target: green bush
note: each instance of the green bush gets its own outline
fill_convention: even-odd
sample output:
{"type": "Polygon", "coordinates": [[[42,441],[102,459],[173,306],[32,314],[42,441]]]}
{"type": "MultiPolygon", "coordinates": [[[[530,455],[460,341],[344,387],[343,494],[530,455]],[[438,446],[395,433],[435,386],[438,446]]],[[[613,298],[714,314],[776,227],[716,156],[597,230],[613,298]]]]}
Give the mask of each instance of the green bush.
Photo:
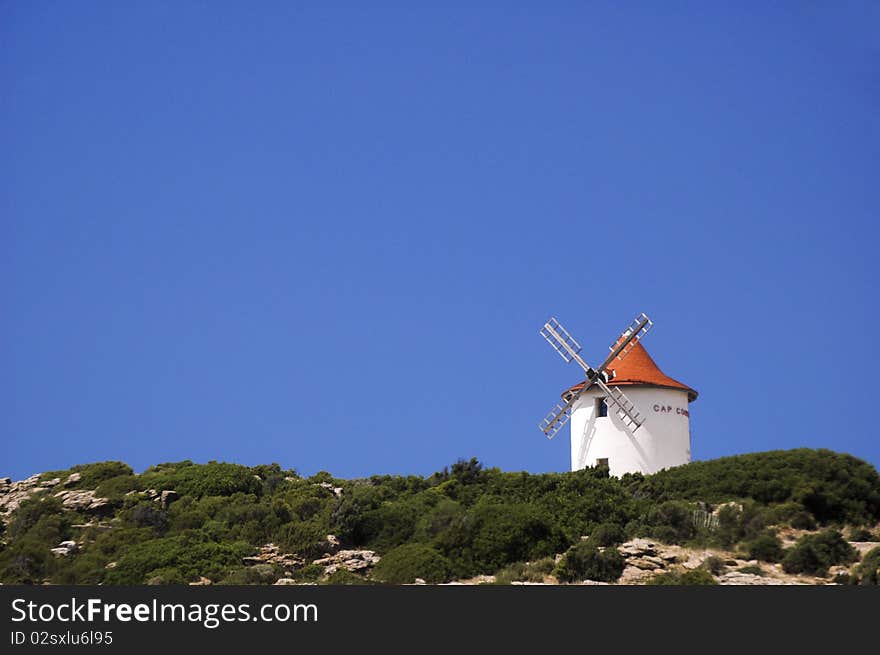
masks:
{"type": "Polygon", "coordinates": [[[694,538],[697,532],[693,519],[694,508],[691,504],[681,501],[667,501],[651,508],[648,512],[646,520],[646,535],[665,543],[676,544],[682,544],[694,538]]]}
{"type": "Polygon", "coordinates": [[[167,531],[169,524],[167,512],[160,507],[156,503],[149,501],[143,501],[132,507],[124,513],[123,518],[134,527],[143,528],[149,528],[153,530],[158,534],[163,534],[167,531]]]}
{"type": "Polygon", "coordinates": [[[717,576],[721,575],[726,571],[727,567],[723,558],[713,555],[705,559],[702,565],[705,570],[709,571],[712,575],[717,576]]]}
{"type": "Polygon", "coordinates": [[[874,523],[880,519],[880,474],[868,463],[851,456],[822,449],[801,449],[755,453],[728,457],[671,468],[650,476],[625,478],[625,482],[638,494],[656,501],[679,499],[719,503],[742,499],[751,499],[763,505],[792,502],[802,505],[818,522],[874,523]]]}
{"type": "Polygon", "coordinates": [[[392,584],[406,584],[413,583],[416,578],[420,578],[431,584],[439,583],[448,581],[452,575],[452,567],[449,561],[438,551],[428,546],[421,544],[405,544],[394,549],[384,555],[374,569],[372,575],[373,579],[392,584]]]}
{"type": "Polygon", "coordinates": [[[876,538],[872,532],[866,528],[862,527],[855,527],[850,530],[849,539],[850,541],[861,542],[870,542],[875,541],[876,538]]]}
{"type": "Polygon", "coordinates": [[[858,557],[857,553],[838,530],[830,529],[817,534],[806,535],[798,540],[795,545],[787,551],[782,561],[783,569],[789,573],[802,573],[822,576],[826,575],[829,567],[854,562],[858,557]]]}
{"type": "Polygon", "coordinates": [[[24,499],[13,513],[7,530],[8,538],[12,541],[23,538],[27,536],[50,547],[54,547],[61,540],[68,539],[70,535],[71,514],[65,511],[60,500],[54,496],[38,495],[24,499]]]}
{"type": "Polygon", "coordinates": [[[545,576],[551,574],[555,566],[554,558],[548,557],[532,562],[518,562],[507,566],[498,571],[495,575],[496,579],[496,584],[509,584],[512,582],[533,582],[540,583],[544,581],[545,576]]]}
{"type": "Polygon", "coordinates": [[[623,543],[626,539],[625,533],[623,527],[616,523],[602,523],[593,530],[590,534],[590,541],[596,545],[605,547],[610,546],[615,546],[623,543]]]}
{"type": "Polygon", "coordinates": [[[768,562],[780,562],[784,556],[784,551],[782,542],[776,535],[769,532],[764,532],[745,544],[745,548],[748,559],[753,559],[768,562]]]}
{"type": "Polygon", "coordinates": [[[552,523],[551,519],[533,505],[504,503],[488,500],[479,503],[435,540],[435,547],[452,562],[457,576],[464,577],[478,573],[491,574],[507,564],[519,561],[536,559],[553,554],[565,547],[567,539],[552,523]]]}
{"type": "Polygon", "coordinates": [[[344,569],[338,569],[321,582],[321,584],[334,585],[365,585],[374,584],[369,580],[362,576],[344,569]]]}
{"type": "Polygon", "coordinates": [[[113,461],[106,461],[97,463],[77,465],[65,470],[52,471],[44,473],[40,476],[41,481],[46,481],[55,478],[60,478],[62,485],[67,479],[72,473],[80,473],[80,481],[70,484],[71,488],[94,489],[102,482],[118,476],[129,476],[133,474],[132,468],[123,462],[113,461]]]}
{"type": "Polygon", "coordinates": [[[762,577],[766,575],[766,572],[758,565],[745,565],[747,566],[739,567],[738,571],[745,574],[757,575],[762,577]]]}
{"type": "Polygon", "coordinates": [[[710,572],[704,569],[695,569],[690,571],[682,572],[672,571],[661,574],[651,579],[648,583],[650,585],[674,586],[707,585],[717,585],[718,583],[710,572]]]}
{"type": "Polygon", "coordinates": [[[860,585],[873,586],[880,585],[880,547],[876,547],[866,553],[859,565],[854,568],[854,577],[860,585]]]}
{"type": "Polygon", "coordinates": [[[253,553],[253,549],[249,545],[241,543],[216,543],[197,533],[185,534],[146,541],[127,548],[115,568],[108,571],[105,579],[108,584],[122,585],[145,584],[148,580],[148,575],[156,571],[174,569],[179,572],[184,581],[194,580],[201,576],[214,580],[222,579],[232,569],[241,565],[242,558],[253,553]]]}
{"type": "Polygon", "coordinates": [[[145,488],[154,488],[162,490],[175,490],[181,495],[188,495],[197,498],[204,496],[230,496],[237,492],[248,493],[258,495],[262,493],[263,483],[248,467],[230,463],[212,462],[202,465],[186,461],[175,464],[165,464],[149,469],[142,474],[141,483],[145,488]]]}
{"type": "Polygon", "coordinates": [[[187,583],[187,579],[183,575],[178,569],[171,567],[167,567],[148,572],[145,577],[147,585],[183,585],[187,583]]]}
{"type": "Polygon", "coordinates": [[[587,539],[573,546],[567,551],[554,570],[555,577],[562,582],[573,582],[587,579],[591,580],[609,582],[616,582],[622,573],[625,566],[624,559],[615,548],[607,548],[603,551],[587,539]]]}
{"type": "Polygon", "coordinates": [[[280,572],[273,566],[269,564],[256,564],[256,565],[239,568],[232,570],[218,583],[224,585],[271,585],[281,577],[280,572]]]}
{"type": "Polygon", "coordinates": [[[55,563],[54,558],[46,545],[27,538],[24,538],[11,545],[0,554],[0,570],[4,583],[11,584],[40,584],[52,574],[55,563]]]}
{"type": "Polygon", "coordinates": [[[122,500],[128,492],[142,490],[143,486],[139,477],[131,474],[118,475],[104,480],[97,486],[95,492],[96,496],[110,499],[111,500],[122,500]]]}
{"type": "Polygon", "coordinates": [[[325,567],[317,564],[309,564],[295,572],[294,577],[296,581],[302,583],[318,581],[324,575],[325,567]]]}
{"type": "Polygon", "coordinates": [[[816,522],[812,515],[806,511],[801,511],[796,513],[791,517],[790,522],[791,527],[802,530],[813,530],[817,527],[816,522]]]}

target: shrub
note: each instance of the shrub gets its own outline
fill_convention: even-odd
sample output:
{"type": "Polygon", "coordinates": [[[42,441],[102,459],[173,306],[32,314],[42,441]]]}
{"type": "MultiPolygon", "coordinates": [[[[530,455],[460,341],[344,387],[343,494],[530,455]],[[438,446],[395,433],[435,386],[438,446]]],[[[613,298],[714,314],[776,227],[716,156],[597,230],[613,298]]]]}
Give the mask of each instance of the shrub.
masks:
{"type": "Polygon", "coordinates": [[[431,584],[445,582],[452,577],[452,567],[449,561],[438,551],[428,546],[421,544],[405,544],[394,549],[384,555],[374,569],[372,577],[377,580],[392,584],[406,584],[413,583],[416,578],[420,578],[431,584]]]}
{"type": "Polygon", "coordinates": [[[131,546],[125,550],[116,567],[107,572],[106,583],[121,585],[142,584],[148,581],[148,574],[153,574],[157,571],[177,570],[185,582],[203,576],[216,580],[222,579],[231,568],[240,566],[243,557],[252,553],[253,549],[245,543],[216,543],[197,533],[192,533],[147,541],[131,546]]]}
{"type": "Polygon", "coordinates": [[[798,540],[794,546],[786,552],[782,562],[784,570],[789,573],[803,573],[824,576],[830,566],[851,563],[858,558],[857,552],[853,549],[838,530],[830,529],[814,535],[806,535],[798,540]]]}
{"type": "Polygon", "coordinates": [[[451,561],[458,576],[466,576],[478,573],[493,573],[508,563],[536,559],[553,554],[566,545],[566,539],[559,529],[554,526],[549,517],[532,504],[501,503],[488,500],[476,505],[435,540],[434,545],[451,561]]]}
{"type": "Polygon", "coordinates": [[[746,543],[745,548],[748,559],[753,559],[768,562],[780,562],[784,556],[784,551],[782,541],[773,533],[765,532],[746,543]]]}
{"type": "Polygon", "coordinates": [[[324,580],[321,584],[336,585],[364,585],[373,584],[371,581],[362,576],[345,569],[338,569],[324,580]]]}
{"type": "Polygon", "coordinates": [[[103,480],[97,487],[95,491],[96,496],[110,499],[111,500],[121,500],[129,491],[140,491],[142,488],[141,481],[137,476],[129,474],[119,475],[103,480]]]}
{"type": "Polygon", "coordinates": [[[519,581],[540,583],[544,581],[545,576],[551,573],[556,565],[552,557],[548,557],[532,562],[518,562],[507,566],[500,570],[495,574],[496,580],[496,584],[508,584],[519,581]]]}
{"type": "Polygon", "coordinates": [[[821,449],[817,450],[803,448],[786,451],[773,451],[728,457],[671,468],[640,479],[634,476],[624,481],[639,495],[658,501],[673,499],[694,500],[716,503],[749,498],[761,504],[799,503],[819,522],[875,523],[880,517],[880,475],[873,466],[852,456],[821,449]]]}
{"type": "Polygon", "coordinates": [[[812,515],[804,510],[796,513],[791,517],[790,524],[794,529],[809,530],[813,530],[817,528],[816,523],[812,515]]]}
{"type": "Polygon", "coordinates": [[[855,527],[850,530],[849,540],[857,542],[870,542],[875,540],[875,536],[867,529],[863,527],[855,527]]]}
{"type": "Polygon", "coordinates": [[[79,481],[71,485],[71,488],[94,489],[103,481],[119,476],[129,476],[133,474],[131,467],[120,461],[106,461],[89,464],[80,464],[65,470],[52,471],[44,473],[40,476],[41,482],[55,478],[60,478],[63,484],[72,473],[79,473],[81,477],[79,481]]]}
{"type": "Polygon", "coordinates": [[[167,530],[169,523],[167,513],[154,503],[149,501],[139,503],[126,512],[126,516],[129,523],[138,528],[149,528],[153,530],[158,534],[162,534],[167,530]]]}
{"type": "Polygon", "coordinates": [[[145,576],[147,585],[185,585],[187,581],[178,569],[172,567],[168,567],[155,570],[150,572],[145,576]]]}
{"type": "Polygon", "coordinates": [[[293,521],[283,526],[277,531],[275,540],[285,552],[297,553],[309,559],[316,559],[325,554],[328,546],[326,539],[327,527],[323,522],[317,521],[293,521]]]}
{"type": "Polygon", "coordinates": [[[680,501],[667,501],[650,509],[647,516],[648,535],[666,543],[681,544],[693,538],[697,532],[693,520],[693,507],[688,503],[680,501]]]}
{"type": "Polygon", "coordinates": [[[309,564],[295,572],[295,578],[297,582],[313,582],[319,579],[324,575],[325,567],[317,564],[309,564]]]}
{"type": "Polygon", "coordinates": [[[218,584],[227,585],[263,585],[272,584],[281,576],[274,566],[267,564],[258,564],[236,569],[226,575],[218,584]]]}
{"type": "Polygon", "coordinates": [[[717,585],[718,583],[709,571],[702,569],[696,569],[683,572],[672,571],[661,574],[651,579],[648,583],[650,585],[661,585],[666,586],[673,585],[677,586],[690,585],[717,585]]]}
{"type": "Polygon", "coordinates": [[[10,546],[0,554],[0,572],[5,583],[17,584],[41,584],[45,578],[49,576],[55,563],[54,558],[47,546],[38,542],[25,538],[10,546]]]}
{"type": "Polygon", "coordinates": [[[181,495],[189,495],[198,498],[205,496],[230,496],[237,492],[248,493],[258,495],[262,493],[263,483],[247,466],[214,461],[201,465],[186,461],[176,464],[166,464],[149,469],[142,474],[141,482],[146,488],[151,487],[162,490],[171,489],[175,490],[181,495]]]}
{"type": "Polygon", "coordinates": [[[715,576],[719,576],[725,572],[727,567],[723,558],[714,555],[708,557],[702,564],[703,568],[715,576]]]}
{"type": "Polygon", "coordinates": [[[861,585],[868,585],[875,586],[880,585],[880,547],[876,547],[866,553],[858,566],[854,570],[854,579],[861,585]]]}
{"type": "Polygon", "coordinates": [[[589,540],[585,540],[573,546],[567,551],[554,570],[554,574],[561,582],[570,582],[587,579],[596,581],[613,582],[617,581],[622,573],[625,566],[624,559],[616,549],[610,547],[601,552],[598,547],[589,540]]]}
{"type": "Polygon", "coordinates": [[[9,539],[14,540],[22,538],[26,535],[49,546],[55,546],[59,540],[69,538],[70,514],[64,511],[61,501],[53,496],[32,496],[22,501],[13,514],[7,530],[9,539]]]}
{"type": "Polygon", "coordinates": [[[748,565],[741,567],[737,570],[742,573],[760,576],[765,576],[765,571],[758,565],[748,565]]]}
{"type": "Polygon", "coordinates": [[[616,523],[602,523],[593,530],[590,535],[590,539],[595,545],[604,547],[611,546],[615,546],[621,544],[626,538],[623,527],[616,523]]]}

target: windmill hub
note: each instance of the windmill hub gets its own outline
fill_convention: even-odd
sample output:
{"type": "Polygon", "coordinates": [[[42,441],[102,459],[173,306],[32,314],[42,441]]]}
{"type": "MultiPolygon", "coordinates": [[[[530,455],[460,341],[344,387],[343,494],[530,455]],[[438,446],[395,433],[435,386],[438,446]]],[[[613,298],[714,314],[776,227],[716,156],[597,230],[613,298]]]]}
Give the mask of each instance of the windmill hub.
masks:
{"type": "Polygon", "coordinates": [[[567,363],[574,361],[584,370],[585,379],[562,393],[562,399],[539,425],[540,429],[550,439],[570,421],[571,427],[571,469],[576,470],[590,466],[607,465],[614,476],[630,472],[650,473],[689,462],[691,457],[688,404],[697,398],[697,391],[663,373],[639,342],[653,324],[645,314],[640,314],[609,348],[610,353],[598,368],[590,367],[580,355],[581,347],[555,318],[551,318],[541,330],[541,334],[567,363]]]}

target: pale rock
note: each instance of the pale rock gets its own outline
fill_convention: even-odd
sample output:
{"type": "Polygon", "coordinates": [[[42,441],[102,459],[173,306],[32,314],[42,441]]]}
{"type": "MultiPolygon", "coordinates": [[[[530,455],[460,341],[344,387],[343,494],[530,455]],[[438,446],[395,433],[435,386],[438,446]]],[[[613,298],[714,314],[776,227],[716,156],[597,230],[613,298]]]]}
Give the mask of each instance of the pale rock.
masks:
{"type": "Polygon", "coordinates": [[[273,584],[283,586],[289,585],[295,585],[298,583],[294,579],[290,578],[280,578],[273,584]]]}
{"type": "Polygon", "coordinates": [[[54,494],[62,501],[62,505],[67,509],[99,513],[106,511],[109,507],[110,500],[106,498],[96,497],[94,490],[65,490],[54,494]]]}
{"type": "Polygon", "coordinates": [[[374,566],[380,561],[381,557],[373,551],[369,550],[341,550],[333,555],[313,561],[313,564],[325,567],[325,575],[331,575],[341,568],[352,572],[363,571],[374,566]]]}
{"type": "Polygon", "coordinates": [[[207,586],[213,584],[211,580],[203,576],[200,576],[198,581],[190,582],[188,586],[207,586]]]}
{"type": "Polygon", "coordinates": [[[158,499],[163,509],[167,509],[170,504],[175,501],[179,499],[179,493],[173,490],[163,490],[160,495],[158,499]]]}
{"type": "Polygon", "coordinates": [[[69,475],[65,481],[64,486],[70,486],[77,483],[81,480],[82,476],[80,472],[74,472],[69,475]]]}
{"type": "Polygon", "coordinates": [[[326,482],[317,483],[322,487],[331,491],[338,497],[342,496],[343,492],[343,488],[339,487],[335,487],[331,484],[326,482]]]}
{"type": "Polygon", "coordinates": [[[65,557],[78,551],[78,545],[76,541],[71,540],[61,541],[58,547],[49,550],[57,557],[65,557]]]}
{"type": "Polygon", "coordinates": [[[273,543],[267,543],[260,548],[259,555],[243,557],[243,563],[250,565],[268,564],[280,566],[286,569],[292,569],[301,568],[305,563],[304,559],[294,554],[286,553],[280,553],[278,546],[273,543]]]}
{"type": "Polygon", "coordinates": [[[52,479],[41,482],[40,485],[42,487],[52,487],[61,483],[61,479],[57,477],[52,479]]]}
{"type": "Polygon", "coordinates": [[[629,566],[648,571],[653,571],[663,567],[654,562],[650,561],[645,558],[630,558],[627,562],[629,566]]]}
{"type": "Polygon", "coordinates": [[[770,577],[733,571],[724,574],[718,578],[720,585],[735,585],[766,586],[799,585],[799,582],[788,582],[770,577]]]}
{"type": "Polygon", "coordinates": [[[637,557],[647,555],[654,556],[657,552],[657,543],[647,539],[637,538],[621,545],[618,550],[623,557],[637,557]]]}

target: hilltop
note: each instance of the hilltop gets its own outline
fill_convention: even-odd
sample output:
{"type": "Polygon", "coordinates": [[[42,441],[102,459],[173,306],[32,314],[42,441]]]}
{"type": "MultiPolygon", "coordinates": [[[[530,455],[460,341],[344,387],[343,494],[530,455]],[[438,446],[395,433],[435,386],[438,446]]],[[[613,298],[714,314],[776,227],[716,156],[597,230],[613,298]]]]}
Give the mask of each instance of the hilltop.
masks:
{"type": "Polygon", "coordinates": [[[477,460],[460,461],[429,476],[379,476],[344,481],[324,471],[308,478],[274,464],[251,467],[221,462],[198,464],[187,461],[156,465],[139,474],[122,462],[101,462],[35,475],[23,481],[0,480],[0,582],[34,584],[295,584],[444,583],[449,582],[681,584],[878,583],[880,555],[880,475],[868,462],[826,450],[801,449],[750,454],[688,464],[648,476],[610,477],[606,467],[551,475],[485,469],[477,460]]]}

